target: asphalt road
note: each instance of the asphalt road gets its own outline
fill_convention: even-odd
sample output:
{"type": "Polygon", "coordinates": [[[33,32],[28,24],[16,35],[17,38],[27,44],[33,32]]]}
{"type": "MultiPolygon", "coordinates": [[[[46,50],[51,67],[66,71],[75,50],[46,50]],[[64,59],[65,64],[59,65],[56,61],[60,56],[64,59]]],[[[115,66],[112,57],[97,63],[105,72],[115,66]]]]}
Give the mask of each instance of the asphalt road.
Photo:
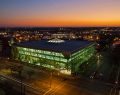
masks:
{"type": "MultiPolygon", "coordinates": [[[[112,86],[108,84],[103,83],[95,80],[89,80],[81,79],[77,80],[73,79],[75,80],[61,78],[61,80],[56,78],[57,77],[53,77],[52,80],[51,88],[47,90],[44,90],[40,88],[42,88],[42,84],[39,88],[39,89],[37,89],[33,87],[32,86],[25,83],[22,83],[23,86],[22,87],[25,87],[25,94],[28,95],[109,95],[108,91],[109,92],[111,90],[112,86]]],[[[12,89],[16,90],[15,91],[20,93],[21,90],[21,82],[15,79],[8,76],[0,75],[3,77],[7,79],[8,81],[9,79],[8,84],[9,82],[11,86],[12,84],[12,89]]]]}
{"type": "Polygon", "coordinates": [[[44,95],[42,94],[46,92],[45,91],[44,89],[41,88],[43,87],[39,88],[35,88],[30,85],[16,79],[9,76],[8,76],[1,74],[0,75],[0,80],[1,78],[0,83],[4,86],[6,86],[2,89],[5,89],[8,94],[7,90],[8,92],[9,90],[9,95],[13,95],[12,93],[14,93],[14,95],[20,95],[21,95],[22,92],[22,95],[44,95]]]}
{"type": "MultiPolygon", "coordinates": [[[[120,68],[118,65],[112,64],[111,60],[108,53],[107,52],[103,52],[99,54],[99,58],[98,55],[96,55],[87,62],[81,65],[80,68],[78,75],[76,79],[71,79],[58,76],[51,75],[51,72],[47,72],[26,66],[24,68],[26,69],[33,70],[37,73],[35,75],[34,73],[34,78],[28,79],[23,80],[24,82],[25,87],[26,95],[119,95],[120,91],[119,93],[120,87],[119,88],[120,78],[120,68]],[[115,83],[117,80],[117,84],[115,83]]],[[[20,92],[20,84],[21,84],[18,78],[14,80],[14,77],[12,80],[8,75],[9,81],[10,84],[11,82],[13,86],[14,84],[14,90],[18,92],[20,92]]],[[[8,61],[7,63],[9,63],[8,61]]]]}

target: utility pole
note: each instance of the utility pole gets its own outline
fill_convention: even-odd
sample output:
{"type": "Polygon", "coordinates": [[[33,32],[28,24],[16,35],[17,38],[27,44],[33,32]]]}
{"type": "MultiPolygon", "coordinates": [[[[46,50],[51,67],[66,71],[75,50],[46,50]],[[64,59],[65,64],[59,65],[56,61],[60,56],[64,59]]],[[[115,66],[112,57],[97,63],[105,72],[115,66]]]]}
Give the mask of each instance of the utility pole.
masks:
{"type": "Polygon", "coordinates": [[[53,71],[51,71],[50,78],[50,88],[52,88],[52,81],[53,75],[53,71]]]}
{"type": "Polygon", "coordinates": [[[21,74],[22,72],[20,70],[20,74],[21,82],[21,95],[23,95],[23,90],[22,92],[23,87],[22,80],[22,75],[21,74]]]}

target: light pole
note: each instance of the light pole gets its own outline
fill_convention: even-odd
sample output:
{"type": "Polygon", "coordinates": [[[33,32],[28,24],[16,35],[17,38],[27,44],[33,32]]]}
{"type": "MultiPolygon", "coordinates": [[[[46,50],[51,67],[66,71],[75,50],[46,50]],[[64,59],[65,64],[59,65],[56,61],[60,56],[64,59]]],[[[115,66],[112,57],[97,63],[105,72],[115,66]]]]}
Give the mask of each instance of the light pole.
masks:
{"type": "Polygon", "coordinates": [[[21,95],[25,95],[25,85],[23,85],[22,72],[23,68],[24,67],[20,68],[19,74],[21,81],[21,95]]]}
{"type": "Polygon", "coordinates": [[[52,88],[52,83],[53,71],[51,71],[50,78],[50,88],[52,88]]]}
{"type": "Polygon", "coordinates": [[[22,72],[20,70],[19,74],[20,73],[21,85],[21,95],[23,95],[22,88],[23,87],[22,84],[22,75],[21,74],[22,72]]]}
{"type": "Polygon", "coordinates": [[[116,86],[118,84],[120,72],[120,68],[119,66],[118,71],[115,82],[116,86]]]}

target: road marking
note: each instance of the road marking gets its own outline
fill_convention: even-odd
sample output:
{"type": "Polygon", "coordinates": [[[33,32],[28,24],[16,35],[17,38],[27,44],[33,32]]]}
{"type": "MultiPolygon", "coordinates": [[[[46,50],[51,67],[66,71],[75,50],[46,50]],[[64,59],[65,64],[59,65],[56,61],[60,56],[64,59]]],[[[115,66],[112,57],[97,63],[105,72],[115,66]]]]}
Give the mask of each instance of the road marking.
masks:
{"type": "Polygon", "coordinates": [[[44,95],[46,95],[50,93],[51,91],[51,95],[52,94],[62,87],[67,83],[63,82],[61,83],[60,83],[57,87],[49,89],[48,91],[43,94],[44,95]],[[53,92],[52,93],[52,91],[53,91],[53,92]]]}
{"type": "MultiPolygon", "coordinates": [[[[110,94],[108,95],[116,95],[117,94],[117,87],[115,85],[112,89],[111,87],[110,94]]],[[[118,93],[120,95],[120,90],[118,93]]]]}
{"type": "Polygon", "coordinates": [[[57,88],[52,92],[51,91],[51,95],[54,95],[55,91],[56,92],[64,86],[67,84],[65,83],[63,84],[57,88]]]}
{"type": "Polygon", "coordinates": [[[40,93],[39,94],[42,92],[45,92],[45,90],[36,88],[34,86],[34,88],[31,86],[18,80],[8,76],[1,74],[0,75],[0,76],[5,78],[16,82],[20,84],[24,84],[23,85],[30,88],[34,90],[34,92],[38,93],[36,94],[40,93]],[[39,92],[39,90],[40,90],[40,91],[39,92]]]}
{"type": "Polygon", "coordinates": [[[113,90],[113,88],[111,88],[110,93],[110,95],[111,95],[111,94],[113,90]]]}
{"type": "Polygon", "coordinates": [[[45,95],[51,91],[52,89],[53,88],[50,89],[46,92],[42,95],[45,95]]]}

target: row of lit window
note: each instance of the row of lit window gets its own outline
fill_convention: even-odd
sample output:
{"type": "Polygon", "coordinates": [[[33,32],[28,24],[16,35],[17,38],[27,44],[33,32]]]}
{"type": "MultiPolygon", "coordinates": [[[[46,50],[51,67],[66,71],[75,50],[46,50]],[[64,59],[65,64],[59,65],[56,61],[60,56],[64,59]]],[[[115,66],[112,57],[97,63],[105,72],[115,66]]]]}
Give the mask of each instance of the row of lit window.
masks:
{"type": "MultiPolygon", "coordinates": [[[[31,52],[19,50],[19,53],[29,55],[40,57],[44,55],[45,56],[54,56],[58,57],[59,56],[49,54],[49,55],[45,53],[46,54],[42,53],[43,54],[31,52]]],[[[64,58],[63,55],[62,58],[64,58]]],[[[59,57],[61,57],[60,55],[59,57]]]]}
{"type": "MultiPolygon", "coordinates": [[[[30,60],[27,60],[31,62],[31,63],[36,62],[36,64],[41,62],[39,58],[33,57],[31,57],[30,60]]],[[[59,62],[55,62],[55,64],[59,64],[60,66],[64,67],[66,65],[63,63],[59,62]]],[[[48,60],[48,65],[50,63],[48,60]]],[[[24,59],[26,57],[22,58],[24,59]]],[[[44,59],[45,61],[47,60],[45,59],[44,59]]],[[[54,61],[52,62],[54,63],[54,61]]],[[[43,62],[42,64],[44,64],[43,62]]],[[[25,60],[26,60],[27,59],[25,59],[25,60]]],[[[54,64],[53,64],[53,65],[54,65],[54,64]]]]}
{"type": "Polygon", "coordinates": [[[51,55],[65,57],[60,53],[52,52],[48,51],[38,50],[34,49],[24,48],[18,47],[19,51],[26,51],[31,52],[44,54],[51,55]]]}
{"type": "Polygon", "coordinates": [[[79,52],[77,52],[71,55],[74,56],[79,55],[80,54],[86,50],[93,48],[93,45],[92,45],[88,47],[78,51],[79,52]]]}
{"type": "Polygon", "coordinates": [[[51,56],[47,55],[43,55],[39,54],[26,52],[20,51],[18,52],[21,54],[23,54],[33,56],[37,57],[44,58],[52,60],[60,61],[65,62],[67,62],[67,59],[60,57],[51,56]]]}
{"type": "Polygon", "coordinates": [[[94,48],[90,47],[92,48],[84,49],[85,50],[75,56],[72,56],[71,60],[73,60],[77,58],[79,59],[83,59],[84,58],[92,53],[94,53],[94,48]]]}

